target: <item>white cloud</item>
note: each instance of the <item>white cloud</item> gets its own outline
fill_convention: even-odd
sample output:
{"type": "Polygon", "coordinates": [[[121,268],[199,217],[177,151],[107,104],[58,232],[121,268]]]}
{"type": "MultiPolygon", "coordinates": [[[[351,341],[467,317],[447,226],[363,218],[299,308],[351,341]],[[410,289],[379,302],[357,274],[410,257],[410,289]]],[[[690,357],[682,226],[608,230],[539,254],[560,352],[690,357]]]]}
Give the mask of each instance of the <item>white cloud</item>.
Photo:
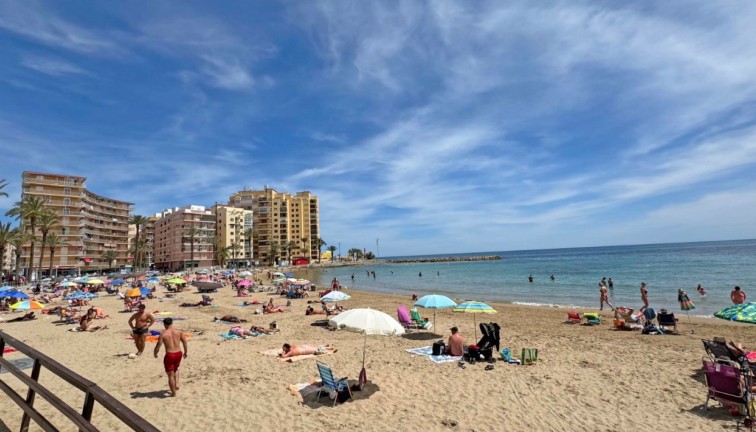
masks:
{"type": "Polygon", "coordinates": [[[37,71],[43,73],[54,76],[60,76],[74,74],[87,74],[89,73],[73,64],[66,61],[50,57],[30,56],[25,56],[22,61],[22,65],[26,67],[37,71]]]}

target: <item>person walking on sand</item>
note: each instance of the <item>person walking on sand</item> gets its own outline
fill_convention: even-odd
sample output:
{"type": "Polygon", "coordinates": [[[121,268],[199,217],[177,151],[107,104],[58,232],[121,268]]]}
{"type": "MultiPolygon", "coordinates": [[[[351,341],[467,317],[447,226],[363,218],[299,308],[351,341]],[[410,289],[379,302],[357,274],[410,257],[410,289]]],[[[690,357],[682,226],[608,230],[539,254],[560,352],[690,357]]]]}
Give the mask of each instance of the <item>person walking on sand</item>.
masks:
{"type": "Polygon", "coordinates": [[[604,303],[605,303],[613,310],[614,310],[614,306],[610,303],[606,286],[601,282],[599,283],[600,293],[600,310],[603,310],[604,303]]]}
{"type": "Polygon", "coordinates": [[[134,313],[130,318],[128,322],[132,330],[132,335],[137,351],[136,355],[139,356],[143,353],[145,347],[146,337],[149,332],[149,327],[154,324],[155,320],[154,316],[145,310],[146,308],[145,304],[140,304],[138,308],[138,312],[134,313]]]}
{"type": "Polygon", "coordinates": [[[747,297],[746,293],[744,291],[743,292],[739,286],[735,286],[734,290],[731,293],[731,299],[733,303],[734,304],[738,305],[744,303],[747,297]]]}
{"type": "Polygon", "coordinates": [[[179,367],[182,359],[187,358],[188,352],[188,346],[186,336],[179,330],[172,326],[173,318],[165,318],[163,321],[165,328],[158,339],[154,352],[154,357],[157,358],[162,345],[165,344],[166,352],[163,361],[168,380],[171,396],[175,397],[176,393],[179,389],[179,367]],[[180,347],[183,346],[183,354],[180,347]]]}
{"type": "Polygon", "coordinates": [[[648,297],[648,293],[645,282],[642,282],[640,287],[641,299],[643,303],[643,305],[639,310],[641,313],[648,309],[649,305],[648,297]]]}

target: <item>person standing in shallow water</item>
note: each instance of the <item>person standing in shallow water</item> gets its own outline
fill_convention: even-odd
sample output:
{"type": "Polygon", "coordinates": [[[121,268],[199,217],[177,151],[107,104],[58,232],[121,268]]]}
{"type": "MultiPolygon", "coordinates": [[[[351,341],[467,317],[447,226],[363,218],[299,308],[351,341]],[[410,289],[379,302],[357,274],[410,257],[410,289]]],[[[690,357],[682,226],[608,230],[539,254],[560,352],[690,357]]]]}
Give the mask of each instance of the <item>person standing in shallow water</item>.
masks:
{"type": "Polygon", "coordinates": [[[533,282],[534,278],[532,274],[531,273],[528,277],[528,281],[531,283],[533,282]]]}
{"type": "Polygon", "coordinates": [[[649,305],[648,297],[648,293],[645,282],[642,282],[640,287],[641,299],[643,303],[643,305],[639,310],[641,313],[648,309],[649,305]]]}
{"type": "Polygon", "coordinates": [[[606,286],[602,283],[600,281],[599,285],[600,291],[600,310],[603,310],[604,303],[605,303],[613,310],[614,310],[614,306],[610,303],[606,286]]]}

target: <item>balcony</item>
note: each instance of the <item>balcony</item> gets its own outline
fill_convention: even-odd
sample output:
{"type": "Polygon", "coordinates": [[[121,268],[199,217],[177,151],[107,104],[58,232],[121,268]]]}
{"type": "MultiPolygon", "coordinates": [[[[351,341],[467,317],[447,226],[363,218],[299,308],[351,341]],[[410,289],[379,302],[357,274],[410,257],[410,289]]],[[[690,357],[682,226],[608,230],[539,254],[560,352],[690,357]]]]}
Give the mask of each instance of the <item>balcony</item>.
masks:
{"type": "Polygon", "coordinates": [[[48,185],[65,187],[76,188],[82,188],[86,187],[84,182],[79,184],[73,183],[68,183],[64,181],[60,180],[42,179],[38,179],[33,176],[26,176],[21,179],[24,184],[35,185],[48,185]]]}

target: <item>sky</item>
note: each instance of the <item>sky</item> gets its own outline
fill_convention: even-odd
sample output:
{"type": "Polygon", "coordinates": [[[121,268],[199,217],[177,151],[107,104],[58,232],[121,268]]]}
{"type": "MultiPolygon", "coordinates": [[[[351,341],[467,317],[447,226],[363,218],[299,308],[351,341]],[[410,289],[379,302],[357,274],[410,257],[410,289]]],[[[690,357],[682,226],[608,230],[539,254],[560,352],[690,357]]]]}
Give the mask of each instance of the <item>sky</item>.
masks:
{"type": "Polygon", "coordinates": [[[179,205],[224,203],[236,190],[271,187],[281,192],[310,191],[320,199],[321,237],[329,244],[363,248],[385,256],[756,238],[756,40],[753,36],[756,3],[735,1],[596,2],[586,1],[304,1],[197,2],[193,1],[51,2],[0,0],[0,177],[9,182],[0,209],[3,214],[20,198],[21,173],[26,170],[87,176],[87,188],[99,194],[135,203],[135,213],[146,215],[179,205]]]}

